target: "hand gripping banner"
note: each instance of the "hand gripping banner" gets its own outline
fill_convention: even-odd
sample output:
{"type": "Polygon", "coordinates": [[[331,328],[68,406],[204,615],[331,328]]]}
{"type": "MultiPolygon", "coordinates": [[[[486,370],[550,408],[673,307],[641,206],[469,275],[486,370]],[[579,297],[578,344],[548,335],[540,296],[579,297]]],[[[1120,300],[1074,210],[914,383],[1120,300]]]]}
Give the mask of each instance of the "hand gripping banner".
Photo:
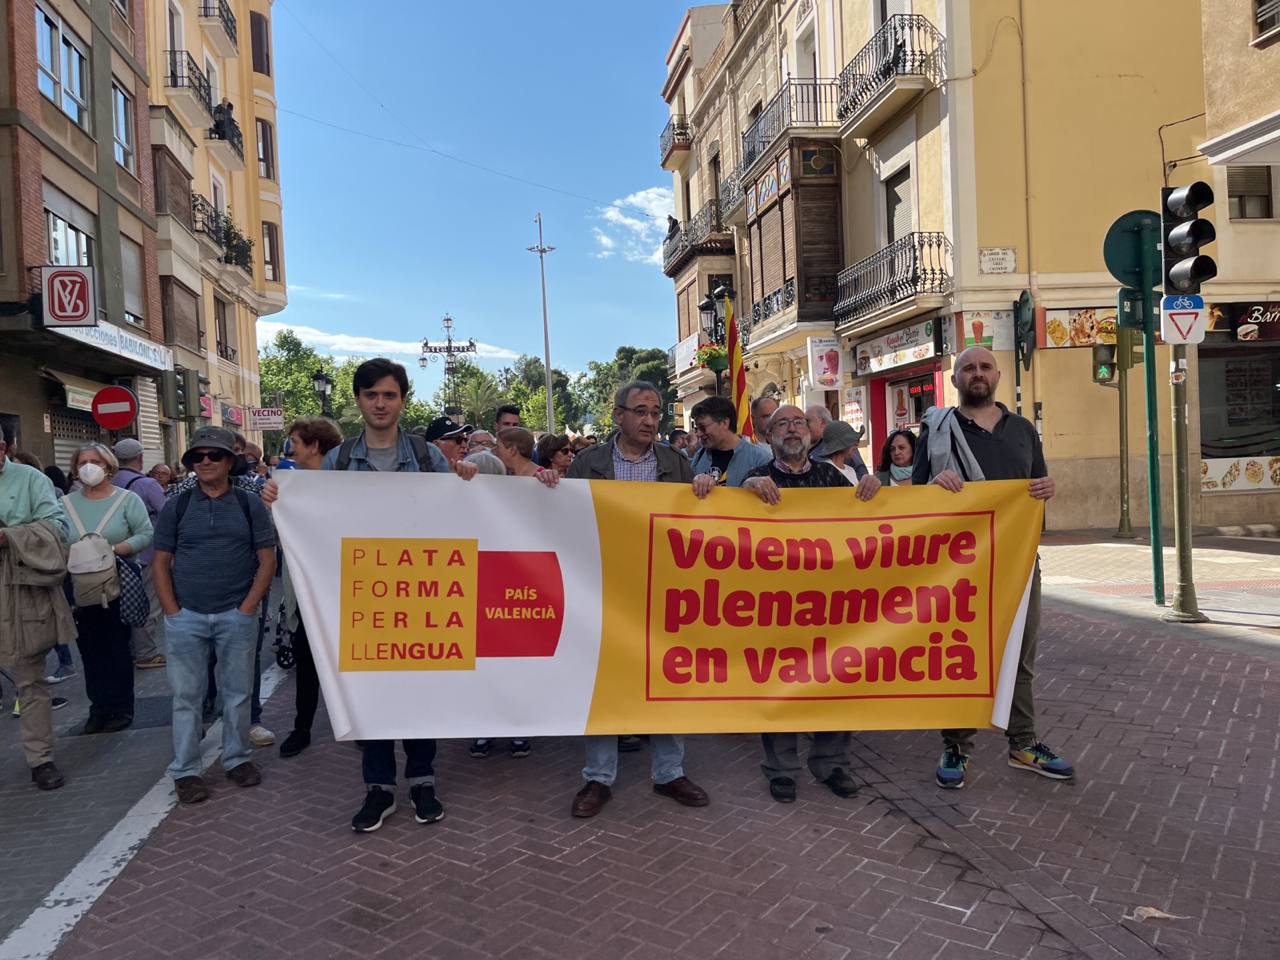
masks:
{"type": "Polygon", "coordinates": [[[282,474],[275,517],[335,734],[341,739],[998,727],[1006,726],[1044,509],[1021,481],[973,483],[956,495],[932,486],[884,488],[867,504],[847,489],[784,491],[781,504],[768,507],[750,492],[720,488],[700,502],[686,485],[566,480],[551,490],[528,478],[293,471],[282,474]]]}

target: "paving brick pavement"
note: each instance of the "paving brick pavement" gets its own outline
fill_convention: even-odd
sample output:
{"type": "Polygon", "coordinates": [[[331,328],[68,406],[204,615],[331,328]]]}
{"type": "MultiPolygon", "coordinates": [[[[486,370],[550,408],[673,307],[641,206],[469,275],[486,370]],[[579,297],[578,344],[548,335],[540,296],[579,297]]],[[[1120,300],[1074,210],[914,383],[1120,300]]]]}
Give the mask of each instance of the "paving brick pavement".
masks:
{"type": "MultiPolygon", "coordinates": [[[[775,805],[758,770],[758,739],[747,735],[690,737],[687,769],[713,793],[710,808],[689,810],[651,794],[645,755],[625,755],[614,801],[593,821],[566,815],[582,762],[574,740],[539,740],[530,759],[470,759],[461,741],[443,744],[437,772],[448,815],[439,825],[418,826],[404,807],[375,835],[354,835],[347,824],[361,791],[355,747],[323,741],[296,760],[268,759],[262,787],[241,791],[220,779],[209,804],[174,811],[54,954],[66,960],[146,960],[179,954],[200,957],[659,958],[1061,958],[1270,958],[1280,943],[1280,818],[1274,800],[1280,744],[1280,650],[1259,632],[1159,623],[1153,615],[1087,605],[1051,587],[1047,592],[1037,685],[1041,734],[1077,763],[1075,783],[1053,783],[1007,767],[997,735],[982,736],[966,790],[944,792],[931,785],[939,738],[929,731],[861,733],[855,738],[855,771],[867,785],[854,800],[838,800],[818,784],[804,782],[796,805],[775,805]],[[1127,920],[1146,905],[1181,919],[1127,920]]],[[[286,727],[291,686],[268,704],[268,722],[286,727]]]]}

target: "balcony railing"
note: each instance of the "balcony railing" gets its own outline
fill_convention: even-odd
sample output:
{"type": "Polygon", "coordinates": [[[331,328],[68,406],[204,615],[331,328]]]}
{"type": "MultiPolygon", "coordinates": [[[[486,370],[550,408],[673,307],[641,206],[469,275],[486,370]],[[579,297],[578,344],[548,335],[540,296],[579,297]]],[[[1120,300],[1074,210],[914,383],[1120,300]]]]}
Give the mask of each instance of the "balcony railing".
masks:
{"type": "Polygon", "coordinates": [[[191,197],[191,203],[195,232],[203,233],[214,240],[220,247],[223,243],[225,216],[205,197],[194,192],[191,197]]]}
{"type": "Polygon", "coordinates": [[[182,88],[190,90],[203,107],[212,116],[211,90],[209,81],[192,56],[185,50],[171,50],[166,52],[168,67],[166,86],[174,88],[182,88]]]}
{"type": "Polygon", "coordinates": [[[919,15],[892,15],[842,71],[838,80],[839,92],[838,116],[842,120],[850,116],[870,102],[896,77],[924,75],[939,85],[944,77],[944,48],[942,35],[927,18],[919,15]]]}
{"type": "Polygon", "coordinates": [[[736,31],[739,36],[744,32],[746,28],[760,8],[772,0],[743,0],[734,4],[733,13],[736,31]]]}
{"type": "Polygon", "coordinates": [[[222,359],[232,363],[237,362],[237,349],[234,347],[220,341],[217,344],[217,355],[222,359]]]}
{"type": "Polygon", "coordinates": [[[674,345],[667,350],[667,373],[669,381],[674,381],[677,372],[676,367],[676,346],[674,345]]]}
{"type": "Polygon", "coordinates": [[[220,262],[242,268],[248,271],[252,271],[252,257],[253,241],[244,235],[235,223],[228,218],[224,219],[224,252],[220,262]]]}
{"type": "Polygon", "coordinates": [[[201,195],[192,193],[192,208],[195,230],[208,236],[221,251],[218,257],[219,262],[252,271],[252,258],[253,240],[245,236],[232,219],[219,210],[206,198],[201,195]]]}
{"type": "Polygon", "coordinates": [[[220,104],[213,109],[214,122],[207,132],[207,139],[226,142],[242,161],[244,156],[243,133],[238,123],[230,114],[229,108],[224,112],[223,104],[220,104]]]}
{"type": "Polygon", "coordinates": [[[201,0],[200,13],[201,18],[218,18],[221,22],[224,29],[233,47],[237,45],[237,22],[235,16],[226,0],[201,0]]]}
{"type": "Polygon", "coordinates": [[[660,162],[665,162],[673,150],[678,146],[688,146],[692,140],[692,129],[686,117],[682,115],[671,116],[671,118],[660,136],[660,162]]]}
{"type": "Polygon", "coordinates": [[[741,180],[741,167],[736,167],[719,182],[719,193],[720,209],[722,218],[727,218],[743,203],[744,195],[741,180]]]}
{"type": "Polygon", "coordinates": [[[684,231],[686,244],[692,246],[702,243],[714,232],[723,232],[719,201],[714,199],[707,202],[699,211],[686,225],[684,231]]]}
{"type": "Polygon", "coordinates": [[[779,91],[755,121],[742,136],[742,164],[745,171],[790,127],[837,127],[838,82],[834,80],[814,79],[792,79],[785,82],[779,91]]]}
{"type": "Polygon", "coordinates": [[[688,245],[686,239],[684,228],[680,228],[666,236],[663,245],[663,258],[664,270],[669,268],[682,254],[688,245]]]}
{"type": "Polygon", "coordinates": [[[748,334],[752,330],[770,318],[795,304],[796,300],[796,280],[792,278],[785,281],[784,285],[753,304],[749,329],[741,332],[748,334]]]}
{"type": "Polygon", "coordinates": [[[945,234],[938,232],[918,232],[908,234],[872,255],[842,270],[837,276],[837,301],[833,310],[837,324],[847,324],[880,310],[921,296],[947,294],[952,288],[951,244],[945,234]]]}

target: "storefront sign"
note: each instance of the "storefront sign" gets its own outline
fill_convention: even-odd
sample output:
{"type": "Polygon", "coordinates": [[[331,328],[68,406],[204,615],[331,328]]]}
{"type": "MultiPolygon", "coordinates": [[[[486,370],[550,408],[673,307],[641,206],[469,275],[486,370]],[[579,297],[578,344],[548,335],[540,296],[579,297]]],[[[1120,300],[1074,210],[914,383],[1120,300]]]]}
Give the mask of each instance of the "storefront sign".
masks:
{"type": "Polygon", "coordinates": [[[1117,317],[1115,303],[1108,306],[1082,308],[1052,309],[1046,311],[1045,329],[1046,337],[1045,346],[1050,348],[1088,346],[1116,343],[1117,317]]]}
{"type": "Polygon", "coordinates": [[[1280,456],[1254,456],[1250,457],[1205,459],[1201,461],[1201,492],[1280,490],[1280,456]]]}
{"type": "Polygon", "coordinates": [[[339,739],[664,733],[957,728],[1007,725],[1044,508],[1017,480],[971,484],[959,496],[932,486],[886,489],[866,504],[846,490],[813,490],[767,507],[748,491],[722,488],[700,501],[685,484],[652,484],[641,498],[625,482],[565,480],[552,492],[529,480],[325,471],[282,471],[273,512],[310,640],[332,728],[339,739]],[[448,511],[414,510],[423,499],[448,499],[448,511]]]}
{"type": "Polygon", "coordinates": [[[839,387],[844,372],[843,353],[840,347],[840,339],[835,337],[809,337],[807,341],[809,372],[809,378],[813,389],[833,390],[839,387]]]}
{"type": "Polygon", "coordinates": [[[1208,330],[1213,331],[1230,331],[1237,342],[1268,341],[1280,341],[1280,302],[1246,303],[1213,304],[1209,308],[1208,330]]]}
{"type": "Polygon", "coordinates": [[[981,274],[1010,274],[1016,272],[1016,252],[1014,248],[994,247],[979,248],[979,269],[981,274]]]}
{"type": "Polygon", "coordinates": [[[865,385],[845,387],[842,413],[844,421],[848,423],[856,430],[865,432],[866,422],[867,400],[867,389],[865,385]]]}
{"type": "Polygon", "coordinates": [[[240,407],[231,404],[221,403],[220,408],[223,424],[232,424],[236,426],[243,426],[244,419],[243,412],[240,407]]]}
{"type": "Polygon", "coordinates": [[[886,335],[858,344],[856,348],[856,375],[875,373],[934,357],[937,353],[934,336],[936,320],[926,321],[897,329],[886,335]]]}
{"type": "Polygon", "coordinates": [[[103,323],[93,327],[69,328],[56,327],[51,328],[61,335],[87,344],[110,353],[127,358],[158,371],[171,371],[174,367],[172,351],[163,345],[138,337],[111,323],[103,323]]]}
{"type": "Polygon", "coordinates": [[[97,326],[97,318],[94,275],[94,268],[87,266],[44,266],[40,268],[42,304],[42,323],[47,328],[80,328],[97,326]]]}
{"type": "Polygon", "coordinates": [[[282,431],[284,427],[284,410],[280,408],[248,408],[248,429],[263,431],[282,431]]]}
{"type": "Polygon", "coordinates": [[[213,413],[213,407],[212,398],[207,394],[202,394],[199,399],[199,407],[200,411],[199,416],[203,419],[212,419],[213,413]]]}
{"type": "Polygon", "coordinates": [[[985,311],[967,311],[956,315],[955,321],[959,326],[960,333],[956,337],[956,353],[963,349],[974,346],[983,346],[990,350],[1014,350],[1014,338],[1013,311],[987,310],[985,311]]]}

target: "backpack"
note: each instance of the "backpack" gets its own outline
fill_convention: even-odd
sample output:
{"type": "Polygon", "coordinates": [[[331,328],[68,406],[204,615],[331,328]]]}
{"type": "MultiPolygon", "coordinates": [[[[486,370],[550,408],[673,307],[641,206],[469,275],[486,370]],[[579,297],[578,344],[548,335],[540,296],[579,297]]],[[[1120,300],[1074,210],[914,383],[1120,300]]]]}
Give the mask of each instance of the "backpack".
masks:
{"type": "MultiPolygon", "coordinates": [[[[422,437],[416,434],[408,433],[407,437],[413,450],[420,472],[429,473],[436,472],[431,459],[427,441],[422,437]]],[[[341,446],[333,469],[344,472],[348,469],[352,453],[360,437],[346,439],[341,446]]]]}
{"type": "Polygon", "coordinates": [[[64,507],[80,537],[70,545],[67,568],[72,582],[75,607],[106,606],[120,596],[121,586],[113,547],[101,534],[129,494],[122,490],[93,532],[87,532],[70,497],[63,498],[64,507]]]}

